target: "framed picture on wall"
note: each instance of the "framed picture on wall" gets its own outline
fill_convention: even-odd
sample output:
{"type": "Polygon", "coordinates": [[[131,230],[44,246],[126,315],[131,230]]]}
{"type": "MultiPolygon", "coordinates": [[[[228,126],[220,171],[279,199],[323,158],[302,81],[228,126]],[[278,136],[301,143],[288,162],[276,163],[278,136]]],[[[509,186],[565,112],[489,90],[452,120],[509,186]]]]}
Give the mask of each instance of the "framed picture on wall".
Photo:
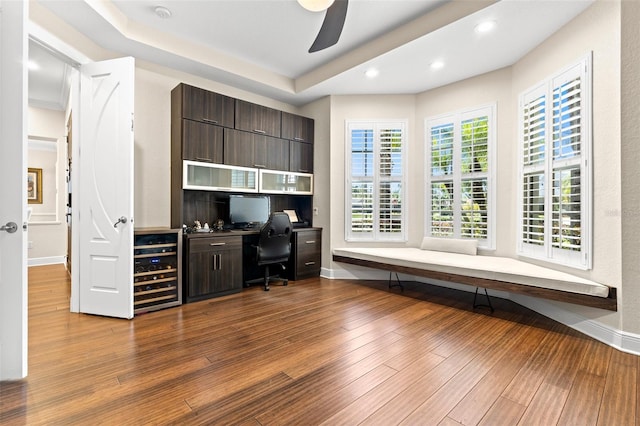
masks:
{"type": "Polygon", "coordinates": [[[28,168],[27,179],[27,199],[29,204],[42,204],[42,168],[28,168]]]}

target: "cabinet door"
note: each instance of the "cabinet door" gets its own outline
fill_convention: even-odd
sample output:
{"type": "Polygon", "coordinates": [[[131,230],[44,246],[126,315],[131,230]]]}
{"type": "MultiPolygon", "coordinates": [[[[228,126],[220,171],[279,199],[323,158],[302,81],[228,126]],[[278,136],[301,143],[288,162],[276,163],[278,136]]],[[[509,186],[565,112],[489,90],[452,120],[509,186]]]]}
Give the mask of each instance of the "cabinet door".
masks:
{"type": "Polygon", "coordinates": [[[281,131],[281,111],[244,101],[236,100],[235,109],[235,129],[271,136],[280,137],[281,131]]]}
{"type": "Polygon", "coordinates": [[[205,123],[184,119],[182,121],[183,128],[182,153],[183,159],[216,163],[223,163],[223,149],[224,145],[223,136],[223,128],[221,127],[205,123]]]}
{"type": "Polygon", "coordinates": [[[289,144],[289,171],[304,173],[313,173],[313,165],[314,145],[309,143],[298,142],[292,140],[289,144]]]}
{"type": "Polygon", "coordinates": [[[254,159],[255,163],[252,167],[261,168],[266,168],[272,170],[280,170],[285,171],[289,169],[289,141],[282,139],[260,135],[252,135],[254,139],[254,159]]]}
{"type": "Polygon", "coordinates": [[[254,150],[255,152],[253,134],[245,132],[229,129],[225,129],[224,134],[224,164],[228,165],[248,167],[254,167],[255,163],[254,150]]]}
{"type": "Polygon", "coordinates": [[[234,99],[229,97],[206,90],[187,85],[183,85],[182,108],[182,117],[227,127],[234,127],[234,99]]]}
{"type": "Polygon", "coordinates": [[[187,299],[191,301],[228,293],[238,291],[242,288],[242,237],[229,237],[227,238],[196,238],[189,241],[187,289],[187,299]]]}
{"type": "Polygon", "coordinates": [[[282,124],[281,137],[287,139],[302,142],[313,143],[314,139],[314,120],[309,118],[285,112],[282,112],[282,124]]]}

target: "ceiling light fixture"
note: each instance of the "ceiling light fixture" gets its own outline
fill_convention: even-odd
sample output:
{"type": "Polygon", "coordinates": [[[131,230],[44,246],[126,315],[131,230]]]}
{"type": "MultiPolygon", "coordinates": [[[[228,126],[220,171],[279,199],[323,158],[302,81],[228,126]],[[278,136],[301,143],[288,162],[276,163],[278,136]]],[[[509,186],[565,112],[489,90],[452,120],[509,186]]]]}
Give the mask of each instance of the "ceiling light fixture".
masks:
{"type": "Polygon", "coordinates": [[[378,70],[374,68],[371,68],[366,71],[365,72],[365,76],[368,78],[374,78],[378,76],[379,75],[379,71],[378,70]]]}
{"type": "Polygon", "coordinates": [[[333,4],[335,0],[297,0],[300,5],[304,8],[310,11],[314,12],[318,12],[323,11],[329,8],[333,4]]]}
{"type": "Polygon", "coordinates": [[[490,20],[488,21],[482,22],[477,25],[476,24],[475,31],[478,33],[486,33],[494,29],[496,25],[496,21],[490,20]]]}
{"type": "Polygon", "coordinates": [[[163,6],[156,6],[154,9],[155,14],[159,17],[163,19],[167,19],[171,17],[172,16],[172,12],[167,8],[163,6]]]}
{"type": "Polygon", "coordinates": [[[443,68],[444,66],[445,65],[443,61],[438,60],[436,61],[435,61],[430,64],[430,68],[433,70],[437,70],[443,68]]]}

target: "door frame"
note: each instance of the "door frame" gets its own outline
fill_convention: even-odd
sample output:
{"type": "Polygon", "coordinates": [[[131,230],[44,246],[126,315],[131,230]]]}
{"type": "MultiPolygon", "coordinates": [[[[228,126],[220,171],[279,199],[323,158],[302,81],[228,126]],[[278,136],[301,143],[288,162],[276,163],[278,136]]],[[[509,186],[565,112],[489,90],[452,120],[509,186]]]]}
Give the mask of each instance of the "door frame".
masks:
{"type": "MultiPolygon", "coordinates": [[[[71,79],[71,94],[65,115],[65,119],[68,123],[70,115],[72,118],[71,139],[76,142],[72,144],[72,158],[79,159],[79,132],[81,120],[79,95],[80,91],[80,75],[79,68],[81,64],[92,62],[93,60],[75,48],[35,23],[30,21],[28,37],[35,39],[41,44],[46,46],[55,52],[73,68],[71,79]]],[[[71,239],[72,256],[71,263],[70,311],[76,313],[80,311],[79,285],[79,231],[78,214],[72,214],[77,210],[78,200],[77,193],[73,200],[71,223],[72,228],[71,239]]],[[[77,188],[79,168],[77,164],[71,170],[71,188],[77,188]]]]}

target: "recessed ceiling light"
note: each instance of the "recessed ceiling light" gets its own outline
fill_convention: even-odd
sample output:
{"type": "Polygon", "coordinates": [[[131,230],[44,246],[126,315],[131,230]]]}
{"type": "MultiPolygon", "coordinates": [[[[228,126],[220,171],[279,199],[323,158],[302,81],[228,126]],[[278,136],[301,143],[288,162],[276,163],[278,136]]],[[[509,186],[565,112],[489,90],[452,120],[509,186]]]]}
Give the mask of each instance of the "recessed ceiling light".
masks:
{"type": "Polygon", "coordinates": [[[155,6],[154,11],[158,17],[159,17],[163,19],[167,19],[171,17],[172,16],[172,12],[167,8],[163,6],[155,6]]]}
{"type": "Polygon", "coordinates": [[[496,25],[496,21],[490,20],[489,21],[485,21],[480,23],[475,27],[475,31],[478,33],[486,33],[494,29],[496,25]]]}
{"type": "Polygon", "coordinates": [[[379,75],[379,71],[378,70],[374,68],[370,68],[365,72],[365,76],[368,78],[374,78],[378,76],[379,75]]]}
{"type": "Polygon", "coordinates": [[[430,64],[430,68],[433,70],[437,70],[443,68],[444,66],[445,65],[443,61],[438,60],[436,61],[435,61],[430,64]]]}

